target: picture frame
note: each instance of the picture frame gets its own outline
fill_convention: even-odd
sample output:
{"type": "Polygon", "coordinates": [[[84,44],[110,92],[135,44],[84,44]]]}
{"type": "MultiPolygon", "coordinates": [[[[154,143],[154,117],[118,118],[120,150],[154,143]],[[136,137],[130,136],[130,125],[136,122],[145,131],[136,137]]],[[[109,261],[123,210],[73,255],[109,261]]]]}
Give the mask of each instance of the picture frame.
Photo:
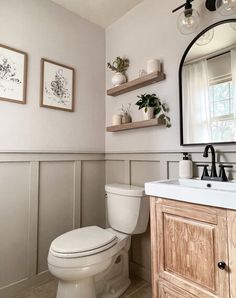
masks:
{"type": "Polygon", "coordinates": [[[4,45],[0,44],[0,100],[22,104],[26,104],[27,77],[27,65],[28,55],[24,52],[4,45]]]}
{"type": "Polygon", "coordinates": [[[74,68],[65,65],[48,59],[42,58],[41,61],[41,73],[40,96],[40,106],[49,108],[72,112],[74,111],[74,88],[75,72],[74,68]]]}

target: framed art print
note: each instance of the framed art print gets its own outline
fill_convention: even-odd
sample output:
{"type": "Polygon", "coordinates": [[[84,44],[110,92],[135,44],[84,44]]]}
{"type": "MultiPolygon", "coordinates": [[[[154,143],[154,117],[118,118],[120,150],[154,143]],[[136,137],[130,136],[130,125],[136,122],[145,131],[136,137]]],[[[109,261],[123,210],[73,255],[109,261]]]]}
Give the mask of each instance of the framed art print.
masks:
{"type": "Polygon", "coordinates": [[[2,100],[14,102],[24,104],[26,103],[26,91],[27,69],[27,54],[21,51],[2,45],[0,45],[0,99],[2,100]]]}
{"type": "Polygon", "coordinates": [[[45,59],[41,59],[41,93],[40,106],[72,112],[74,109],[74,69],[70,67],[61,64],[45,59]]]}

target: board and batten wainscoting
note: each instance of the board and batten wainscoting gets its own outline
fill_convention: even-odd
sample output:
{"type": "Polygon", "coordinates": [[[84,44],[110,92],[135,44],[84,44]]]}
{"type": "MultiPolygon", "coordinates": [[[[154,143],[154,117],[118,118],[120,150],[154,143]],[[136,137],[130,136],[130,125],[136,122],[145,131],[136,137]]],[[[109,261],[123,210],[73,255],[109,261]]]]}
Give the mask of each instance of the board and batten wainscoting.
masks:
{"type": "Polygon", "coordinates": [[[47,270],[47,256],[49,247],[52,240],[63,233],[81,226],[94,225],[105,226],[105,202],[104,198],[105,166],[104,153],[53,153],[14,152],[10,153],[0,153],[0,235],[1,239],[0,248],[0,298],[15,297],[25,287],[48,280],[50,276],[47,270]]]}
{"type": "MultiPolygon", "coordinates": [[[[106,183],[126,183],[139,186],[143,186],[145,182],[166,179],[178,178],[179,174],[179,162],[182,158],[182,153],[178,151],[173,151],[169,152],[157,152],[149,153],[145,152],[141,153],[106,153],[106,183]]],[[[145,234],[132,236],[132,241],[130,259],[130,266],[131,272],[133,272],[140,277],[150,282],[151,280],[151,257],[150,234],[150,230],[149,226],[145,234]]],[[[234,166],[230,174],[230,179],[236,179],[236,150],[224,153],[220,153],[216,155],[217,163],[228,163],[234,166]]],[[[203,150],[199,149],[194,151],[187,148],[183,148],[183,151],[189,151],[191,155],[194,165],[194,177],[200,177],[202,169],[198,169],[195,164],[196,163],[206,163],[210,164],[211,160],[211,155],[207,158],[202,158],[203,150]]]]}
{"type": "MultiPolygon", "coordinates": [[[[146,181],[151,181],[178,177],[178,163],[183,154],[177,152],[129,153],[91,153],[35,152],[0,152],[0,235],[1,239],[0,250],[0,298],[10,298],[15,296],[28,286],[46,281],[51,278],[47,270],[47,255],[50,244],[53,239],[65,232],[81,226],[94,225],[105,226],[105,211],[104,188],[105,183],[129,183],[142,186],[146,181]]],[[[148,227],[146,234],[133,236],[130,258],[131,271],[145,280],[150,281],[150,269],[151,265],[150,248],[150,232],[148,227]]],[[[236,178],[236,151],[217,155],[217,161],[230,163],[234,165],[231,178],[236,178]]],[[[206,159],[202,157],[202,152],[199,148],[199,152],[191,152],[193,162],[210,162],[210,157],[206,159]]],[[[194,166],[194,176],[199,176],[198,169],[194,166]]]]}

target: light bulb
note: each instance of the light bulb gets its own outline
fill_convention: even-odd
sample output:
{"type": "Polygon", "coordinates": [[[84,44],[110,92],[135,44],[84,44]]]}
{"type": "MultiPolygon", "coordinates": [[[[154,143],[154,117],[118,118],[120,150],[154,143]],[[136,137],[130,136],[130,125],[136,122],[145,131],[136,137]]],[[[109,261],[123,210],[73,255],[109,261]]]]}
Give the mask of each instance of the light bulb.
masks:
{"type": "Polygon", "coordinates": [[[224,16],[231,15],[235,13],[236,13],[236,0],[216,0],[216,8],[219,13],[224,16]]]}
{"type": "Polygon", "coordinates": [[[200,17],[198,12],[194,9],[185,9],[179,16],[177,25],[180,32],[185,35],[190,34],[196,31],[200,23],[200,17]]]}
{"type": "Polygon", "coordinates": [[[209,30],[200,36],[196,42],[197,45],[199,46],[208,45],[206,44],[210,43],[214,36],[214,29],[210,29],[212,30],[209,30]]]}

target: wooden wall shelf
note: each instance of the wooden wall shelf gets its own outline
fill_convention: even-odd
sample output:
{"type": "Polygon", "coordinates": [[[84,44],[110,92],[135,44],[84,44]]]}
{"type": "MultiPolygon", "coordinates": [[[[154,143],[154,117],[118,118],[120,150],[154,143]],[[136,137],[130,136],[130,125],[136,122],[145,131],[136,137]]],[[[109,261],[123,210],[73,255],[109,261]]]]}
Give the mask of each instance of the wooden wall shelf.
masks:
{"type": "Polygon", "coordinates": [[[166,76],[165,75],[163,72],[153,72],[153,73],[146,75],[131,81],[123,84],[119,86],[107,90],[107,95],[111,96],[115,96],[114,97],[137,89],[154,83],[164,80],[166,76]]]}
{"type": "Polygon", "coordinates": [[[164,126],[165,124],[165,120],[161,119],[154,118],[154,119],[142,121],[137,122],[133,122],[125,124],[117,125],[110,126],[106,128],[107,132],[116,132],[126,130],[142,128],[156,126],[164,126]]]}

